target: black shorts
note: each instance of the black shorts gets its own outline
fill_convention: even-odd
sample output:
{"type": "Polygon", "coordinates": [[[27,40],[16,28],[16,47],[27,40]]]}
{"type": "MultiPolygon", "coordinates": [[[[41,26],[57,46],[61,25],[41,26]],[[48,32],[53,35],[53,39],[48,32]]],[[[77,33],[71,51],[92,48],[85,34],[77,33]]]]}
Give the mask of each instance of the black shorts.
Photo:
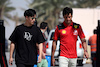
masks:
{"type": "Polygon", "coordinates": [[[33,65],[29,65],[21,64],[16,64],[17,67],[33,67],[33,65]]]}

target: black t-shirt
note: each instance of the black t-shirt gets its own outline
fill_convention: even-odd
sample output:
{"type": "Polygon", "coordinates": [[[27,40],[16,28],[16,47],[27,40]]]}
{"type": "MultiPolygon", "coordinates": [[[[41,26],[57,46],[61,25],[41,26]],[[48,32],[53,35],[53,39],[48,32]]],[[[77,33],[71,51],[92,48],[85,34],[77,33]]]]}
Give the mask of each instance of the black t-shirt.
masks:
{"type": "Polygon", "coordinates": [[[37,64],[37,50],[36,43],[39,43],[37,44],[42,43],[45,41],[41,31],[40,30],[37,26],[33,25],[30,27],[28,27],[23,24],[18,26],[17,26],[13,32],[9,39],[11,41],[15,44],[15,50],[16,48],[15,53],[16,51],[15,56],[16,65],[17,64],[22,63],[28,65],[32,65],[37,64]]]}

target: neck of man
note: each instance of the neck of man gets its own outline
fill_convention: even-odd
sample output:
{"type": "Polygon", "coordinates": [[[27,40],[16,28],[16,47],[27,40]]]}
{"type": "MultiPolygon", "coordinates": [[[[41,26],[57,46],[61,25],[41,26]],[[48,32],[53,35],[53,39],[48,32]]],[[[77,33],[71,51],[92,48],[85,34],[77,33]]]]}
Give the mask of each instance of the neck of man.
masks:
{"type": "Polygon", "coordinates": [[[42,33],[45,33],[45,29],[40,29],[42,33]]]}
{"type": "Polygon", "coordinates": [[[71,24],[71,20],[70,22],[65,21],[65,23],[69,26],[71,24]]]}
{"type": "Polygon", "coordinates": [[[32,26],[33,25],[29,24],[30,23],[26,21],[24,24],[24,25],[28,27],[32,26]]]}

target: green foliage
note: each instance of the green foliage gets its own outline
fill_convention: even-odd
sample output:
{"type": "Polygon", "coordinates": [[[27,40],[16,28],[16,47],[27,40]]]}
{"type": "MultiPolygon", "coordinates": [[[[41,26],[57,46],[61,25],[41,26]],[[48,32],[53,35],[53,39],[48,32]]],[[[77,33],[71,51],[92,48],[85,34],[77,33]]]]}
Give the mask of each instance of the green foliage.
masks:
{"type": "Polygon", "coordinates": [[[32,8],[36,10],[38,15],[38,19],[39,23],[43,21],[47,21],[50,26],[51,24],[50,28],[52,29],[53,28],[58,24],[59,24],[58,18],[60,13],[60,10],[61,12],[63,8],[67,6],[67,7],[76,8],[97,8],[95,7],[100,6],[100,0],[32,0],[32,1],[29,6],[29,8],[32,8]]]}
{"type": "Polygon", "coordinates": [[[73,5],[73,7],[80,8],[97,8],[95,7],[100,6],[100,0],[75,0],[76,2],[77,3],[73,5]]]}
{"type": "Polygon", "coordinates": [[[6,23],[7,24],[8,24],[7,20],[4,18],[12,19],[11,14],[10,16],[9,12],[15,10],[15,8],[8,5],[12,4],[8,1],[10,0],[1,0],[3,1],[0,0],[0,19],[4,20],[6,23]]]}
{"type": "Polygon", "coordinates": [[[8,12],[15,10],[15,8],[13,7],[8,6],[12,3],[9,2],[9,0],[1,0],[3,1],[0,0],[0,18],[3,19],[5,18],[3,17],[8,17],[9,15],[9,20],[11,18],[9,14],[8,16],[8,12]]]}
{"type": "Polygon", "coordinates": [[[37,11],[38,17],[39,22],[43,21],[47,21],[51,26],[52,29],[53,28],[59,23],[57,18],[60,17],[58,15],[62,9],[62,7],[65,7],[66,5],[67,3],[67,5],[71,3],[67,2],[69,0],[35,0],[28,6],[31,8],[35,9],[37,11]],[[51,24],[52,24],[53,25],[51,25],[51,24]]]}

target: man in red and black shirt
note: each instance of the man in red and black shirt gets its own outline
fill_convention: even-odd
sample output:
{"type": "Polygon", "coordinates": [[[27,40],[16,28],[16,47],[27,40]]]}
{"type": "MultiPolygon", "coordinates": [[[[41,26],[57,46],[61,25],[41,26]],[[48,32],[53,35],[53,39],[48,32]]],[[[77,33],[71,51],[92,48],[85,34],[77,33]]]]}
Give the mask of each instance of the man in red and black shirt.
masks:
{"type": "Polygon", "coordinates": [[[54,53],[56,48],[56,43],[59,37],[60,39],[60,50],[59,53],[60,51],[59,62],[59,67],[76,67],[77,56],[76,45],[77,40],[77,36],[79,36],[82,42],[82,45],[84,49],[84,57],[88,58],[89,56],[87,52],[87,50],[85,36],[81,27],[81,25],[73,22],[72,19],[73,10],[71,8],[65,7],[63,10],[63,12],[64,22],[61,24],[57,26],[56,25],[56,30],[55,31],[53,43],[52,48],[52,50],[51,63],[54,67],[54,61],[55,61],[54,57],[54,53]]]}

